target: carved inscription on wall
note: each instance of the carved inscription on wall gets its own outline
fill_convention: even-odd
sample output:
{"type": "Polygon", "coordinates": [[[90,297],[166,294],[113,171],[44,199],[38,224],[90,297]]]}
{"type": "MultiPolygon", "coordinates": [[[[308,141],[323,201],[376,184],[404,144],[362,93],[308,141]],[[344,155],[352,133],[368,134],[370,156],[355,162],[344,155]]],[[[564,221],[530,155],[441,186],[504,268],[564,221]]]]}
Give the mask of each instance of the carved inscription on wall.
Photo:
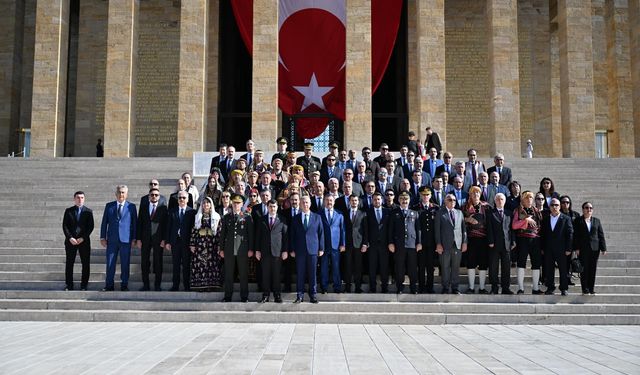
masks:
{"type": "Polygon", "coordinates": [[[520,130],[522,139],[530,139],[534,138],[533,133],[534,111],[533,94],[532,71],[533,56],[532,51],[532,44],[534,41],[534,32],[535,15],[531,13],[534,10],[528,6],[530,4],[519,4],[518,23],[518,50],[520,97],[520,130]]]}
{"type": "Polygon", "coordinates": [[[152,0],[140,2],[138,45],[138,57],[136,91],[136,99],[135,156],[175,156],[177,139],[180,34],[179,20],[180,16],[180,8],[172,5],[173,1],[163,0],[152,0]]]}
{"type": "Polygon", "coordinates": [[[488,129],[490,121],[489,94],[488,51],[484,5],[484,1],[466,0],[466,1],[445,2],[445,34],[447,130],[447,138],[453,141],[448,143],[448,149],[453,152],[455,157],[465,155],[468,147],[472,146],[478,149],[479,154],[489,154],[488,139],[488,129]]]}

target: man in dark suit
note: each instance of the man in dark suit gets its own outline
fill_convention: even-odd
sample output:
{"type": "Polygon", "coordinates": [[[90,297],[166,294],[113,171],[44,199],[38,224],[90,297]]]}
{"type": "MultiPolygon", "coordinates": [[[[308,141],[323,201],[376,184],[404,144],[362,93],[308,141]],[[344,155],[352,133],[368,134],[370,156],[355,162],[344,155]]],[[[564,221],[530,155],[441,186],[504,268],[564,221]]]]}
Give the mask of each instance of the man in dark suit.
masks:
{"type": "Polygon", "coordinates": [[[455,196],[448,194],[445,199],[445,205],[437,213],[434,220],[435,226],[435,231],[436,251],[439,255],[442,285],[442,294],[448,293],[451,287],[451,294],[460,294],[459,287],[459,270],[461,254],[467,250],[467,239],[466,228],[462,211],[455,208],[455,196]]]}
{"type": "Polygon", "coordinates": [[[329,268],[331,265],[331,277],[333,284],[333,289],[335,293],[341,293],[340,256],[345,250],[345,221],[342,212],[334,210],[334,202],[335,198],[328,194],[324,196],[324,207],[318,213],[322,220],[325,243],[324,247],[325,253],[320,257],[321,279],[321,293],[325,294],[328,289],[329,279],[329,268]]]}
{"type": "Polygon", "coordinates": [[[323,166],[320,172],[320,179],[325,185],[330,178],[337,178],[339,181],[342,180],[342,176],[343,170],[336,166],[336,156],[330,155],[325,158],[327,165],[323,166]]]}
{"type": "Polygon", "coordinates": [[[344,192],[344,185],[350,183],[351,185],[351,192],[357,196],[361,196],[364,192],[362,185],[354,178],[355,172],[348,169],[343,171],[343,176],[342,181],[340,181],[343,192],[344,192]]]}
{"type": "Polygon", "coordinates": [[[371,170],[373,174],[373,176],[376,176],[380,167],[377,162],[376,162],[372,159],[371,158],[371,149],[368,147],[364,147],[362,150],[362,154],[363,160],[361,161],[365,163],[365,171],[367,170],[371,170]]]}
{"type": "Polygon", "coordinates": [[[225,162],[226,158],[227,149],[227,145],[225,143],[221,143],[218,148],[219,154],[211,159],[210,169],[210,173],[216,168],[220,169],[222,164],[225,162]]]}
{"type": "Polygon", "coordinates": [[[350,182],[344,182],[342,187],[343,193],[335,202],[335,208],[339,211],[343,213],[347,212],[350,205],[349,199],[351,195],[360,196],[352,191],[353,186],[357,184],[350,182]]]}
{"type": "Polygon", "coordinates": [[[302,166],[304,170],[305,175],[308,179],[311,172],[320,171],[321,167],[321,160],[317,157],[312,155],[314,143],[308,142],[304,144],[304,155],[297,158],[296,160],[296,164],[302,166]]]}
{"type": "Polygon", "coordinates": [[[321,168],[324,168],[323,169],[328,165],[327,160],[328,158],[332,156],[336,159],[336,163],[334,163],[334,166],[336,166],[337,161],[339,154],[339,146],[337,142],[333,141],[329,143],[329,154],[322,159],[321,164],[321,168]]]}
{"type": "Polygon", "coordinates": [[[499,153],[494,156],[494,166],[488,168],[487,171],[490,177],[493,172],[497,172],[499,176],[499,184],[506,186],[512,181],[512,173],[510,168],[504,166],[504,154],[499,153]]]}
{"type": "Polygon", "coordinates": [[[387,237],[388,233],[389,209],[382,207],[382,193],[376,192],[373,196],[373,205],[368,209],[366,218],[367,234],[366,248],[369,262],[369,293],[376,293],[376,276],[379,269],[382,293],[388,293],[389,269],[389,254],[387,237]]]}
{"type": "Polygon", "coordinates": [[[592,215],[593,211],[593,204],[588,201],[582,204],[583,215],[575,219],[574,224],[574,248],[579,258],[584,269],[580,276],[583,295],[589,294],[595,296],[595,281],[597,266],[597,262],[600,254],[606,255],[607,249],[604,233],[600,220],[592,215]]]}
{"type": "Polygon", "coordinates": [[[454,174],[455,170],[455,167],[453,163],[453,157],[451,153],[446,151],[443,155],[443,164],[437,167],[436,171],[436,175],[440,176],[442,172],[447,172],[450,176],[454,174]]]}
{"type": "MultiPolygon", "coordinates": [[[[149,195],[145,195],[141,197],[139,206],[139,210],[148,209],[149,205],[149,195]]],[[[156,188],[156,189],[160,189],[159,183],[157,179],[153,178],[149,183],[149,189],[156,188]]],[[[158,204],[161,205],[167,206],[168,204],[167,198],[163,195],[161,194],[158,201],[158,204]]]]}
{"type": "Polygon", "coordinates": [[[372,206],[373,196],[376,190],[376,185],[374,181],[369,181],[364,184],[364,193],[361,197],[361,201],[359,204],[360,208],[366,211],[367,210],[372,206]]]}
{"type": "Polygon", "coordinates": [[[498,294],[498,270],[500,270],[500,282],[502,290],[502,294],[509,295],[514,294],[510,289],[510,251],[515,248],[515,236],[511,227],[511,223],[513,212],[505,209],[506,197],[503,193],[497,193],[494,199],[494,207],[491,211],[487,220],[487,237],[489,249],[489,277],[492,285],[491,294],[498,294]]]}
{"type": "Polygon", "coordinates": [[[555,265],[557,264],[559,272],[560,288],[562,296],[568,295],[568,273],[566,257],[571,254],[573,243],[573,226],[570,218],[566,215],[560,212],[560,201],[555,198],[551,198],[549,215],[544,216],[541,226],[541,248],[544,258],[545,281],[547,288],[545,295],[553,295],[555,288],[554,278],[555,276],[555,265]]]}
{"type": "Polygon", "coordinates": [[[263,295],[261,303],[268,302],[270,293],[273,293],[275,303],[282,303],[280,277],[282,261],[287,259],[288,255],[286,248],[288,243],[287,228],[284,218],[278,215],[278,206],[276,200],[271,199],[266,202],[268,209],[268,214],[260,218],[256,223],[257,228],[256,251],[256,257],[260,262],[262,273],[262,289],[263,295]]]}
{"type": "Polygon", "coordinates": [[[219,168],[225,181],[229,181],[231,171],[236,170],[236,160],[234,159],[235,153],[235,146],[227,146],[226,159],[220,161],[219,168]]]}
{"type": "MultiPolygon", "coordinates": [[[[415,162],[414,163],[415,168],[414,171],[418,170],[421,172],[420,176],[420,182],[421,186],[430,186],[431,184],[431,178],[429,174],[424,170],[424,161],[420,158],[416,158],[415,162]]],[[[407,178],[411,179],[411,176],[407,176],[407,178]]]]}
{"type": "Polygon", "coordinates": [[[438,159],[440,159],[442,150],[442,146],[439,134],[433,131],[431,127],[427,127],[425,128],[427,134],[425,140],[424,145],[427,150],[431,150],[433,147],[437,151],[436,155],[438,159]]]}
{"type": "Polygon", "coordinates": [[[366,244],[368,240],[367,238],[368,230],[366,220],[366,213],[359,209],[359,197],[352,195],[350,197],[350,206],[348,210],[345,214],[346,232],[346,248],[344,254],[343,278],[345,281],[345,292],[351,293],[351,287],[352,281],[355,285],[355,293],[362,293],[363,254],[366,252],[367,248],[366,244]]]}
{"type": "Polygon", "coordinates": [[[184,191],[178,192],[178,206],[168,211],[167,228],[165,232],[165,249],[171,251],[173,271],[171,291],[179,291],[180,277],[182,275],[184,290],[189,292],[190,288],[190,263],[191,255],[189,247],[191,232],[194,225],[195,215],[196,211],[187,205],[188,192],[184,191]]]}
{"type": "Polygon", "coordinates": [[[273,182],[271,173],[265,170],[260,176],[260,181],[257,185],[257,189],[260,193],[265,190],[270,191],[270,196],[274,198],[277,197],[280,192],[276,185],[273,182]]]}
{"type": "Polygon", "coordinates": [[[415,169],[415,163],[416,155],[413,151],[409,151],[407,154],[407,158],[406,162],[402,167],[402,175],[404,178],[411,179],[412,174],[415,169]]]}
{"type": "Polygon", "coordinates": [[[403,283],[405,274],[409,274],[410,286],[410,292],[417,295],[417,253],[422,250],[420,227],[417,212],[409,209],[410,197],[409,192],[401,192],[399,196],[399,202],[400,206],[392,212],[389,225],[388,244],[389,251],[394,254],[396,286],[396,294],[402,294],[404,287],[403,283]]]}
{"type": "Polygon", "coordinates": [[[376,158],[372,159],[377,163],[379,167],[384,167],[386,164],[387,159],[387,155],[389,152],[389,148],[388,144],[384,142],[380,144],[379,150],[379,154],[376,158]]]}
{"type": "Polygon", "coordinates": [[[442,177],[437,176],[432,182],[432,189],[431,202],[441,207],[445,206],[444,205],[446,193],[442,187],[442,177]]]}
{"type": "Polygon", "coordinates": [[[255,143],[252,139],[248,139],[246,143],[246,148],[247,152],[239,158],[246,160],[247,169],[247,171],[252,164],[255,157],[255,143]]]}
{"type": "Polygon", "coordinates": [[[418,289],[420,293],[434,293],[433,285],[434,283],[434,270],[436,253],[435,252],[435,242],[434,225],[435,215],[440,208],[431,201],[431,191],[428,187],[424,186],[420,190],[420,202],[410,208],[419,213],[419,222],[421,234],[422,251],[418,252],[418,289]],[[426,273],[426,281],[425,278],[425,271],[426,273]]]}
{"type": "Polygon", "coordinates": [[[318,256],[323,256],[325,243],[323,227],[321,217],[317,214],[310,211],[310,200],[308,195],[301,197],[301,212],[293,218],[289,231],[290,251],[290,255],[296,258],[297,284],[297,296],[294,303],[299,303],[303,302],[305,280],[308,280],[309,286],[309,295],[311,303],[318,303],[316,296],[317,292],[316,273],[318,256]]]}
{"type": "Polygon", "coordinates": [[[311,212],[317,213],[323,209],[324,205],[325,186],[322,181],[318,181],[315,186],[310,193],[311,205],[311,212]]]}
{"type": "MultiPolygon", "coordinates": [[[[281,213],[289,230],[289,237],[293,218],[300,213],[300,197],[299,193],[292,193],[289,197],[290,208],[283,209],[281,213]]],[[[296,268],[296,259],[290,256],[284,260],[282,265],[283,271],[283,292],[287,293],[291,292],[291,286],[293,279],[293,275],[296,268]]],[[[289,253],[294,250],[290,248],[287,248],[289,253]]],[[[284,245],[288,247],[290,242],[284,245]]]]}
{"type": "MultiPolygon", "coordinates": [[[[394,189],[394,190],[398,188],[402,179],[397,176],[389,175],[387,168],[380,168],[379,173],[378,171],[378,176],[375,182],[376,191],[382,194],[389,188],[394,189]]],[[[393,161],[389,161],[386,165],[390,165],[394,163],[393,161]]]]}
{"type": "Polygon", "coordinates": [[[143,284],[141,291],[150,291],[150,282],[149,278],[150,270],[150,261],[151,253],[153,253],[153,270],[155,275],[154,286],[156,291],[161,291],[161,287],[163,267],[163,249],[166,241],[164,241],[168,211],[167,206],[159,204],[160,191],[156,188],[150,188],[148,196],[149,202],[145,210],[141,207],[138,214],[137,231],[137,247],[141,249],[141,268],[143,284]]]}
{"type": "Polygon", "coordinates": [[[102,246],[106,248],[106,279],[104,291],[114,291],[114,279],[118,254],[121,258],[121,291],[128,291],[128,285],[130,266],[130,260],[131,248],[135,245],[136,227],[137,217],[135,204],[131,203],[126,200],[128,195],[128,186],[119,184],[116,188],[116,201],[108,202],[105,207],[101,226],[100,241],[102,246]]]}
{"type": "Polygon", "coordinates": [[[87,290],[90,273],[90,253],[91,249],[90,236],[94,228],[94,220],[92,210],[84,205],[85,199],[85,194],[81,191],[74,192],[74,206],[70,207],[66,209],[63,217],[63,232],[65,236],[65,251],[66,255],[65,274],[65,290],[73,290],[73,269],[77,252],[79,253],[82,266],[81,286],[81,290],[87,290]]]}
{"type": "Polygon", "coordinates": [[[401,170],[404,165],[408,162],[407,157],[408,152],[408,148],[406,145],[402,145],[399,152],[400,152],[400,157],[395,160],[397,168],[401,170]]]}
{"type": "Polygon", "coordinates": [[[255,233],[254,224],[250,214],[242,211],[244,201],[244,197],[239,194],[233,194],[231,198],[233,212],[223,217],[220,239],[221,248],[220,255],[224,260],[225,279],[224,282],[224,295],[223,302],[231,302],[232,298],[235,276],[235,272],[237,267],[240,286],[240,294],[241,302],[248,302],[249,289],[248,288],[248,261],[253,255],[255,233]]]}
{"type": "Polygon", "coordinates": [[[457,176],[463,178],[463,191],[468,192],[471,186],[474,186],[473,180],[463,161],[458,161],[455,165],[455,169],[453,174],[450,174],[449,183],[453,183],[453,179],[457,176]]]}

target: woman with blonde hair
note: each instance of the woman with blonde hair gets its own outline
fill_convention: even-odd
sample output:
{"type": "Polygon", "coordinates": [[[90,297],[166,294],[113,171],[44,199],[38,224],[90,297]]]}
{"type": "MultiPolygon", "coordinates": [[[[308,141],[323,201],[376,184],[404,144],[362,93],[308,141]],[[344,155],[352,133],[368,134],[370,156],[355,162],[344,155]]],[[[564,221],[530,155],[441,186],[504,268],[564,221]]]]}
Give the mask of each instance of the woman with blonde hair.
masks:
{"type": "Polygon", "coordinates": [[[519,207],[515,209],[513,215],[512,228],[515,232],[517,248],[517,270],[518,294],[524,294],[524,280],[527,257],[529,257],[531,262],[532,276],[532,294],[542,294],[539,288],[539,283],[541,271],[540,226],[542,218],[542,213],[533,204],[535,194],[530,191],[524,191],[521,196],[521,202],[519,207]]]}
{"type": "Polygon", "coordinates": [[[479,186],[472,186],[469,191],[469,198],[462,209],[467,230],[468,245],[466,255],[466,260],[469,288],[466,293],[471,294],[475,293],[474,287],[476,266],[479,270],[479,294],[489,294],[485,287],[489,258],[486,221],[491,211],[491,207],[480,199],[482,192],[479,186]]]}
{"type": "Polygon", "coordinates": [[[191,272],[190,285],[192,290],[201,291],[211,291],[212,288],[221,287],[223,279],[221,259],[218,253],[220,215],[214,209],[213,202],[210,197],[205,197],[195,217],[194,226],[192,230],[190,243],[191,259],[191,272]]]}

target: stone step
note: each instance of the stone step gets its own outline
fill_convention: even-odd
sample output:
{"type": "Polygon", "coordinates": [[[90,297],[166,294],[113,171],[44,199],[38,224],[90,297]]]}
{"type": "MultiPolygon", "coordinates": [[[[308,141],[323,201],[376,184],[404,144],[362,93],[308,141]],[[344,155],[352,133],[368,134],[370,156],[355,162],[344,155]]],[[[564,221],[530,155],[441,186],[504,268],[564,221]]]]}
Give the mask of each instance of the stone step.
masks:
{"type": "Polygon", "coordinates": [[[453,301],[441,302],[436,301],[427,303],[413,302],[325,302],[317,304],[293,304],[291,300],[281,304],[270,303],[260,304],[254,302],[246,304],[192,301],[116,301],[28,299],[0,299],[0,310],[13,309],[44,310],[84,310],[189,311],[196,312],[215,311],[224,312],[248,310],[252,312],[295,312],[304,313],[315,312],[338,313],[386,313],[390,314],[405,313],[419,313],[424,314],[443,313],[448,314],[464,312],[470,314],[612,314],[640,314],[640,304],[619,304],[565,303],[560,296],[545,296],[546,301],[535,303],[489,302],[470,303],[453,301]]]}
{"type": "MultiPolygon", "coordinates": [[[[537,324],[548,325],[552,324],[595,325],[640,325],[640,314],[548,314],[543,313],[523,314],[463,313],[388,313],[312,312],[252,311],[250,317],[252,323],[345,324],[400,324],[423,325],[460,324],[487,324],[530,325],[537,324]]],[[[242,311],[190,311],[186,312],[166,311],[53,310],[40,310],[14,309],[0,310],[0,321],[57,321],[90,322],[205,322],[245,323],[248,318],[246,306],[242,311]]]]}
{"type": "MultiPolygon", "coordinates": [[[[10,281],[0,280],[0,289],[9,290],[62,290],[64,287],[64,280],[56,281],[31,280],[21,281],[10,281]]],[[[640,295],[640,285],[601,285],[596,283],[596,292],[600,294],[636,294],[640,295]]],[[[101,290],[104,286],[104,281],[99,280],[97,281],[89,281],[88,290],[101,290]]],[[[129,286],[129,290],[139,290],[142,286],[142,282],[130,277],[129,286]]],[[[167,290],[172,287],[170,279],[163,277],[162,289],[167,290]]],[[[465,280],[461,278],[459,288],[463,293],[468,287],[465,280]]],[[[570,292],[581,294],[579,283],[579,284],[570,288],[570,292]]],[[[531,288],[531,281],[525,282],[525,292],[530,294],[531,288]]],[[[250,291],[257,291],[256,284],[250,283],[249,286],[250,291]]],[[[389,289],[390,293],[395,293],[395,287],[390,284],[389,289]]],[[[435,291],[440,291],[440,286],[437,282],[434,287],[435,291]]],[[[511,290],[515,292],[518,286],[512,283],[511,290]]],[[[119,284],[119,275],[115,278],[117,289],[119,284]]],[[[76,287],[79,287],[79,278],[75,278],[76,287]]],[[[369,288],[364,284],[362,289],[366,292],[369,288]]],[[[542,291],[546,290],[546,286],[539,286],[542,291]]],[[[408,288],[405,284],[405,290],[408,294],[408,288]]],[[[488,290],[491,284],[487,284],[488,290]]],[[[239,285],[235,288],[239,291],[239,285]]],[[[150,281],[153,283],[153,276],[150,281]]],[[[556,291],[558,286],[556,282],[556,291]]],[[[476,292],[478,288],[476,283],[476,292]]]]}

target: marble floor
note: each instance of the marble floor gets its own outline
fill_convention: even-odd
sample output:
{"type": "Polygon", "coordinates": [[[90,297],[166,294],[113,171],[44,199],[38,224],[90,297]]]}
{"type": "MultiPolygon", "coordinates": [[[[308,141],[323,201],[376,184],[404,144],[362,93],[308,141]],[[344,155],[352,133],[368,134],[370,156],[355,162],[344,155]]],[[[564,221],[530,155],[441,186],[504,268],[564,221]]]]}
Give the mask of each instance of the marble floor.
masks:
{"type": "Polygon", "coordinates": [[[265,324],[145,323],[0,322],[0,374],[230,374],[420,374],[640,374],[640,326],[537,326],[463,325],[429,326],[399,325],[265,324]]]}

